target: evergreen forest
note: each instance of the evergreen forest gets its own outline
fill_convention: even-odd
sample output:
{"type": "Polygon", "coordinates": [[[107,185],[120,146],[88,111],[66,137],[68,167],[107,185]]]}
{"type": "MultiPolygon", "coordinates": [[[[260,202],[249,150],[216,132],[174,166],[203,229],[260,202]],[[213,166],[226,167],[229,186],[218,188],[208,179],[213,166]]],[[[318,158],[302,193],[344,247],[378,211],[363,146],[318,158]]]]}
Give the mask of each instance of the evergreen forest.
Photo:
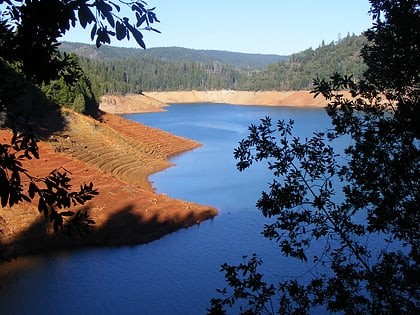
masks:
{"type": "Polygon", "coordinates": [[[322,42],[317,49],[310,48],[304,51],[287,56],[232,53],[233,52],[196,50],[174,47],[143,50],[131,48],[122,48],[103,46],[98,49],[91,45],[65,42],[59,47],[66,53],[73,53],[78,56],[80,65],[89,79],[96,98],[107,93],[123,94],[147,91],[213,90],[227,89],[238,90],[307,90],[312,88],[312,80],[317,77],[326,78],[332,73],[353,74],[354,80],[359,80],[362,76],[365,66],[360,56],[360,49],[366,42],[365,37],[348,34],[345,38],[326,44],[322,42]]]}

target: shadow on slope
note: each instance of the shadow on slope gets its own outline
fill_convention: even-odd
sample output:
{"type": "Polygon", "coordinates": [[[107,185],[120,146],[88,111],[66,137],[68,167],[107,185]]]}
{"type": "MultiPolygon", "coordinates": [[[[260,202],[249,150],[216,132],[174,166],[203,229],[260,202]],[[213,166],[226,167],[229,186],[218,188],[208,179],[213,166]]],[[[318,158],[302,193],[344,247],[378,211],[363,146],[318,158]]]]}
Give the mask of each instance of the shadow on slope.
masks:
{"type": "MultiPolygon", "coordinates": [[[[45,253],[56,250],[71,249],[92,246],[119,246],[144,244],[160,238],[177,230],[191,226],[200,222],[196,215],[192,212],[182,216],[171,217],[170,219],[163,219],[156,214],[147,215],[149,213],[136,211],[133,205],[129,205],[104,218],[104,223],[98,222],[89,234],[84,235],[74,234],[70,236],[62,230],[54,234],[51,224],[40,215],[36,219],[36,220],[20,233],[6,240],[0,238],[0,249],[4,250],[5,257],[9,259],[19,258],[21,256],[45,253]]],[[[89,207],[82,207],[78,209],[84,211],[90,211],[89,207]]],[[[0,229],[6,229],[11,227],[3,226],[0,229]]]]}

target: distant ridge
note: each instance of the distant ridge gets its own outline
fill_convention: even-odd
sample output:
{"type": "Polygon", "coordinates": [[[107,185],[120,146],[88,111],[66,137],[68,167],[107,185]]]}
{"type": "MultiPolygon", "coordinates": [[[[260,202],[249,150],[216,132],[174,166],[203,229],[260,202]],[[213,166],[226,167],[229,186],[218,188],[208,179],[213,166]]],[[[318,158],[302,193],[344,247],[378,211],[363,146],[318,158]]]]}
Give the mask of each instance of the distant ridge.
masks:
{"type": "Polygon", "coordinates": [[[287,56],[237,53],[233,52],[209,50],[196,50],[177,47],[155,48],[144,50],[133,48],[122,48],[103,46],[99,49],[92,45],[64,42],[61,49],[68,52],[73,52],[80,56],[80,63],[95,90],[95,95],[110,94],[129,94],[150,91],[189,91],[194,90],[205,91],[226,90],[249,91],[276,91],[311,90],[314,78],[327,78],[336,72],[344,74],[352,74],[355,80],[362,80],[365,67],[359,51],[366,43],[366,37],[347,34],[345,38],[327,44],[323,42],[317,49],[310,48],[301,52],[287,56]]]}
{"type": "Polygon", "coordinates": [[[224,64],[228,64],[238,68],[244,69],[248,68],[259,69],[288,58],[288,56],[284,56],[272,54],[255,54],[213,50],[198,50],[179,47],[170,47],[150,48],[145,50],[137,48],[126,48],[102,45],[98,50],[95,45],[71,42],[61,42],[60,50],[70,53],[71,52],[76,53],[77,55],[100,61],[108,61],[116,59],[133,58],[143,58],[141,57],[155,58],[167,61],[196,62],[207,64],[217,62],[224,64]]]}

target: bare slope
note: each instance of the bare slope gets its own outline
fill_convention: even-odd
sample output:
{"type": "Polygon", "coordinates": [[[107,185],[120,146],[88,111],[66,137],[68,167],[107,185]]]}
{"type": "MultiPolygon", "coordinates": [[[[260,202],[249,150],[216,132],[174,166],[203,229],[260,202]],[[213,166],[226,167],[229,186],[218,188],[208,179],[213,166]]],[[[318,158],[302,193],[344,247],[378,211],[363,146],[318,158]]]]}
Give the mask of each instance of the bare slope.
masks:
{"type": "Polygon", "coordinates": [[[203,102],[216,103],[225,103],[243,105],[285,106],[310,107],[321,107],[326,105],[325,100],[320,97],[314,99],[312,94],[308,91],[245,91],[222,90],[218,91],[189,91],[167,92],[149,92],[144,94],[165,103],[199,103],[203,102]]]}
{"type": "MultiPolygon", "coordinates": [[[[163,131],[135,123],[110,114],[103,114],[101,121],[74,113],[69,113],[66,117],[68,124],[66,130],[50,138],[48,142],[40,143],[40,160],[32,160],[24,165],[33,175],[46,176],[52,169],[62,167],[72,172],[73,184],[76,188],[81,183],[92,181],[99,191],[99,195],[85,205],[97,223],[94,233],[83,239],[68,239],[62,235],[54,235],[39,214],[35,205],[24,204],[10,209],[3,209],[0,229],[3,230],[3,243],[13,245],[8,248],[16,255],[42,249],[61,247],[65,246],[137,244],[152,241],[178,229],[193,225],[217,215],[217,210],[211,207],[198,205],[187,201],[176,200],[165,195],[156,195],[147,179],[148,175],[172,165],[166,161],[168,156],[197,147],[199,143],[172,135],[163,131]]],[[[2,130],[0,136],[3,141],[9,141],[11,133],[2,130]]]]}

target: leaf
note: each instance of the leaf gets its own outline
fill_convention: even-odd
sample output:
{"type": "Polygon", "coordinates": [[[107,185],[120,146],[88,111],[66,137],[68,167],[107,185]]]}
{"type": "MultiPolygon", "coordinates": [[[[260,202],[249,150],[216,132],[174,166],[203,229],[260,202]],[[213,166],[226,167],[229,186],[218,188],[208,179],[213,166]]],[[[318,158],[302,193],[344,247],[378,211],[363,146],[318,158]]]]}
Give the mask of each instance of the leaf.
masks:
{"type": "Polygon", "coordinates": [[[98,1],[96,1],[95,4],[98,10],[105,16],[110,12],[112,11],[112,7],[104,1],[100,0],[98,1]]]}
{"type": "Polygon", "coordinates": [[[35,158],[38,159],[39,159],[38,147],[37,149],[37,147],[35,148],[31,148],[30,151],[35,158]]]}
{"type": "MultiPolygon", "coordinates": [[[[155,18],[155,14],[152,12],[148,12],[147,16],[148,14],[148,19],[152,24],[155,18]]],[[[149,26],[149,23],[148,24],[149,26]]]]}
{"type": "Polygon", "coordinates": [[[105,15],[106,18],[108,22],[111,26],[113,29],[115,26],[115,22],[113,17],[111,13],[109,12],[108,11],[105,15]]]}
{"type": "Polygon", "coordinates": [[[157,33],[161,34],[161,33],[158,29],[152,28],[150,28],[148,29],[157,33]]]}
{"type": "Polygon", "coordinates": [[[47,208],[44,198],[41,197],[39,200],[38,207],[38,209],[41,214],[43,211],[46,217],[48,215],[47,210],[47,208]]]}
{"type": "Polygon", "coordinates": [[[61,215],[57,214],[54,218],[53,226],[54,230],[54,232],[57,232],[59,228],[61,228],[63,225],[63,217],[62,219],[61,215]]]}
{"type": "Polygon", "coordinates": [[[97,25],[96,22],[92,28],[91,33],[91,40],[93,40],[96,34],[97,30],[97,25]]]}
{"type": "Polygon", "coordinates": [[[97,39],[96,44],[98,48],[100,47],[102,43],[110,43],[110,39],[107,30],[103,27],[102,27],[98,29],[97,34],[97,39]]]}
{"type": "Polygon", "coordinates": [[[140,14],[136,12],[136,16],[137,20],[136,27],[140,27],[145,21],[147,17],[145,14],[141,16],[140,15],[140,14]]]}
{"type": "Polygon", "coordinates": [[[109,2],[116,8],[117,12],[120,12],[120,6],[119,6],[115,3],[111,1],[109,2]]]}
{"type": "Polygon", "coordinates": [[[118,20],[116,23],[116,36],[117,40],[121,40],[125,38],[126,36],[127,31],[125,26],[121,23],[118,20]]]}
{"type": "Polygon", "coordinates": [[[10,190],[9,182],[7,178],[6,172],[1,168],[0,169],[0,193],[1,203],[2,207],[5,207],[7,204],[8,199],[9,195],[9,188],[10,190]]]}
{"type": "Polygon", "coordinates": [[[9,191],[9,207],[14,207],[12,206],[18,203],[18,196],[15,191],[14,191],[12,187],[11,188],[9,191]]]}
{"type": "Polygon", "coordinates": [[[142,14],[145,11],[144,6],[142,3],[135,3],[131,6],[131,10],[134,12],[136,11],[142,14]]]}
{"type": "Polygon", "coordinates": [[[1,189],[0,195],[1,199],[1,204],[3,208],[7,206],[9,195],[9,189],[11,189],[7,186],[6,188],[4,185],[0,185],[2,186],[1,189]]]}
{"type": "Polygon", "coordinates": [[[101,47],[102,44],[100,39],[99,36],[99,34],[96,40],[96,43],[95,44],[97,48],[101,47]]]}
{"type": "Polygon", "coordinates": [[[87,24],[91,24],[90,23],[95,20],[95,18],[92,12],[91,11],[87,6],[83,5],[79,8],[78,13],[78,15],[80,23],[83,28],[86,28],[87,24]]]}
{"type": "Polygon", "coordinates": [[[131,32],[135,39],[138,44],[144,49],[146,49],[145,43],[144,42],[142,38],[143,38],[143,35],[135,28],[131,25],[130,24],[126,24],[126,25],[131,32]]]}
{"type": "Polygon", "coordinates": [[[32,158],[30,155],[28,150],[25,150],[24,155],[28,160],[31,160],[32,158]]]}
{"type": "Polygon", "coordinates": [[[72,211],[64,211],[59,214],[62,216],[73,216],[74,214],[74,212],[72,211]]]}
{"type": "Polygon", "coordinates": [[[27,196],[23,194],[20,195],[23,200],[27,202],[31,202],[31,199],[27,196]]]}

